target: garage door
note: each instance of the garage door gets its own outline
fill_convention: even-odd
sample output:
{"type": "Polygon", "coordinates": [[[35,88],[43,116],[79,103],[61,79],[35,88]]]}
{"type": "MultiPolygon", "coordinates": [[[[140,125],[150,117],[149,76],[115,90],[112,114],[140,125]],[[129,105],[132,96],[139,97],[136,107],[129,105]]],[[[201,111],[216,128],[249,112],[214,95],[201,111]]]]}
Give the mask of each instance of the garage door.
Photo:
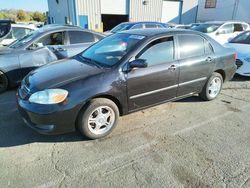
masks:
{"type": "Polygon", "coordinates": [[[179,19],[178,17],[179,13],[179,2],[173,1],[163,1],[162,12],[162,16],[161,21],[165,23],[167,22],[171,22],[178,23],[179,19]]]}

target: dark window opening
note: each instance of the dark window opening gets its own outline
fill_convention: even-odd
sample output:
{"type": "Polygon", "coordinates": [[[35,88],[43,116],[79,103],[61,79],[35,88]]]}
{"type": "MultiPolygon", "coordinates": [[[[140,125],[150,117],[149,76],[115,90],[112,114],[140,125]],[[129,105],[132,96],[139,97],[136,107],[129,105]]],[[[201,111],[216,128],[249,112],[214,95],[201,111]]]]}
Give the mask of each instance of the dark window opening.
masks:
{"type": "Polygon", "coordinates": [[[129,20],[128,15],[118,15],[106,14],[102,14],[101,18],[102,16],[103,30],[103,31],[107,31],[110,30],[119,24],[123,22],[128,22],[129,20]]]}

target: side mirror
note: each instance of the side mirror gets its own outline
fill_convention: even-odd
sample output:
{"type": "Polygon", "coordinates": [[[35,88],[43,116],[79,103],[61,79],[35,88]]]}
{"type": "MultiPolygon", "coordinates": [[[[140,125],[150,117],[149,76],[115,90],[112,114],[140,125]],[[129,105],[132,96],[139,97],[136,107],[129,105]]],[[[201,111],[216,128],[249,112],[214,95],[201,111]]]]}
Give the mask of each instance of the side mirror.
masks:
{"type": "Polygon", "coordinates": [[[134,68],[145,68],[149,65],[147,64],[145,59],[136,59],[134,60],[129,63],[129,69],[132,70],[134,68]]]}
{"type": "Polygon", "coordinates": [[[28,46],[28,50],[35,50],[35,49],[43,47],[43,43],[36,43],[32,44],[29,48],[28,46]]]}

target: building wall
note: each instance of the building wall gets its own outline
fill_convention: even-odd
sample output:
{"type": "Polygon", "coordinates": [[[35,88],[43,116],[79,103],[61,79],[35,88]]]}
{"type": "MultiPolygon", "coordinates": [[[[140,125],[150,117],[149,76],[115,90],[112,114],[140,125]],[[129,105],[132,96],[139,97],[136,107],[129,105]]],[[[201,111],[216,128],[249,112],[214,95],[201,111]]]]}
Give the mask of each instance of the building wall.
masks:
{"type": "MultiPolygon", "coordinates": [[[[228,20],[232,20],[233,18],[235,4],[235,0],[217,0],[217,3],[216,8],[205,8],[205,4],[206,0],[199,0],[198,15],[197,17],[198,21],[211,21],[218,20],[223,21],[228,20]]],[[[250,0],[245,0],[248,1],[250,0]]]]}
{"type": "Polygon", "coordinates": [[[77,13],[78,17],[77,19],[78,21],[78,26],[79,24],[79,16],[83,15],[84,16],[88,16],[88,28],[92,30],[101,31],[102,31],[101,16],[101,5],[100,0],[76,0],[77,13]]]}
{"type": "Polygon", "coordinates": [[[65,24],[65,17],[67,17],[69,25],[70,24],[75,24],[73,2],[72,0],[59,0],[57,4],[56,0],[48,0],[49,13],[50,21],[57,24],[65,24]]]}
{"type": "Polygon", "coordinates": [[[147,0],[148,4],[147,5],[143,5],[143,0],[130,0],[130,4],[129,19],[131,21],[161,21],[162,11],[162,0],[147,0]]]}
{"type": "Polygon", "coordinates": [[[235,20],[240,20],[244,21],[248,23],[250,23],[250,0],[240,0],[238,5],[237,6],[237,10],[235,14],[235,20]]]}
{"type": "Polygon", "coordinates": [[[181,22],[184,24],[187,24],[196,22],[198,7],[198,2],[199,4],[198,0],[183,0],[183,7],[182,14],[182,18],[181,22]]]}
{"type": "Polygon", "coordinates": [[[128,15],[129,13],[129,9],[128,4],[129,6],[129,0],[100,0],[101,4],[101,12],[102,14],[106,14],[123,15],[128,15]]]}

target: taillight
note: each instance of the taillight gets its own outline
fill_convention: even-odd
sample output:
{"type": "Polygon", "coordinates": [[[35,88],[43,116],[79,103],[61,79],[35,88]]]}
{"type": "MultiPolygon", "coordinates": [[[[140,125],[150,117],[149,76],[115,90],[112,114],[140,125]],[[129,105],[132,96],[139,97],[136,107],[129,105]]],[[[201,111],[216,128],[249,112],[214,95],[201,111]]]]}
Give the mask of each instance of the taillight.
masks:
{"type": "Polygon", "coordinates": [[[238,59],[237,58],[237,54],[235,52],[234,54],[234,60],[238,59]]]}

